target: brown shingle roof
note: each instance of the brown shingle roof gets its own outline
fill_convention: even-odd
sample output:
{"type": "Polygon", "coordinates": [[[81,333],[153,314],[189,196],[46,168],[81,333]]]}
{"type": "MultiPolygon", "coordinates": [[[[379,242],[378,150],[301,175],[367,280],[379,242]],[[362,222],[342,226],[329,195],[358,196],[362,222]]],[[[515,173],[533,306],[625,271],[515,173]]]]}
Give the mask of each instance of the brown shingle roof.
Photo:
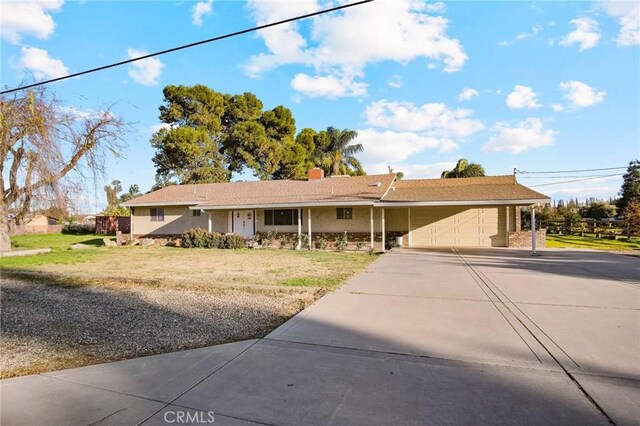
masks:
{"type": "Polygon", "coordinates": [[[342,202],[346,203],[373,202],[380,200],[393,181],[394,175],[386,174],[351,177],[330,177],[319,180],[279,180],[205,184],[179,185],[169,186],[129,201],[125,205],[129,206],[178,204],[199,205],[205,207],[272,205],[298,203],[333,203],[342,202]]]}
{"type": "Polygon", "coordinates": [[[518,183],[513,175],[503,175],[472,178],[402,180],[396,182],[382,201],[387,202],[431,202],[454,201],[498,201],[535,200],[548,201],[548,197],[518,183]]]}
{"type": "Polygon", "coordinates": [[[514,175],[451,179],[424,179],[393,181],[394,175],[385,174],[353,177],[331,177],[318,180],[283,180],[181,185],[169,186],[123,203],[127,206],[197,205],[206,208],[217,208],[243,206],[270,206],[297,204],[317,204],[342,203],[346,205],[363,203],[372,204],[379,201],[396,203],[431,202],[464,202],[538,200],[542,202],[548,201],[548,197],[517,183],[514,175]]]}

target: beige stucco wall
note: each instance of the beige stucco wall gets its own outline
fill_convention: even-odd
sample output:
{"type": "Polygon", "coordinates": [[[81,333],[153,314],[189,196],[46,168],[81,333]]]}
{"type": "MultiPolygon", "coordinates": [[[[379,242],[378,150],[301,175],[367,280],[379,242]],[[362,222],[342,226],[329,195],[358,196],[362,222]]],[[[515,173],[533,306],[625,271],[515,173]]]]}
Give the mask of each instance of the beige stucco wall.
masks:
{"type": "MultiPolygon", "coordinates": [[[[229,217],[229,211],[224,210],[204,211],[200,217],[192,217],[192,211],[186,206],[166,206],[164,222],[152,222],[150,216],[150,207],[135,207],[132,219],[132,232],[136,235],[178,235],[191,228],[198,228],[208,229],[208,219],[211,214],[212,231],[223,233],[231,232],[229,217]]],[[[353,207],[353,219],[337,219],[336,207],[315,207],[311,209],[312,233],[333,232],[370,232],[370,207],[353,207]]],[[[397,231],[405,233],[408,229],[408,217],[406,208],[386,208],[385,213],[385,223],[387,232],[397,231]]],[[[264,225],[264,209],[256,209],[256,232],[267,232],[273,230],[281,233],[286,232],[297,233],[297,225],[284,226],[264,225]]],[[[381,232],[381,208],[374,208],[374,232],[381,232]]],[[[302,231],[308,233],[308,208],[304,208],[302,216],[302,231]]]]}
{"type": "Polygon", "coordinates": [[[135,207],[132,219],[132,233],[135,235],[178,235],[192,228],[200,228],[207,229],[208,225],[208,220],[206,212],[199,217],[192,215],[192,211],[186,206],[160,206],[157,208],[164,208],[164,222],[159,222],[151,221],[150,213],[150,209],[155,207],[135,207]]]}
{"type": "MultiPolygon", "coordinates": [[[[313,207],[311,210],[311,229],[312,233],[332,232],[370,232],[370,207],[352,207],[353,211],[352,219],[337,219],[337,214],[336,207],[313,207]]],[[[386,231],[408,231],[408,220],[407,209],[385,209],[385,219],[386,231]]],[[[265,225],[263,209],[256,210],[257,232],[268,232],[273,230],[279,232],[297,232],[297,224],[287,226],[277,225],[265,225]]],[[[375,232],[381,232],[381,208],[374,208],[374,228],[375,232]]],[[[303,208],[302,219],[302,231],[308,233],[308,208],[303,208]]]]}

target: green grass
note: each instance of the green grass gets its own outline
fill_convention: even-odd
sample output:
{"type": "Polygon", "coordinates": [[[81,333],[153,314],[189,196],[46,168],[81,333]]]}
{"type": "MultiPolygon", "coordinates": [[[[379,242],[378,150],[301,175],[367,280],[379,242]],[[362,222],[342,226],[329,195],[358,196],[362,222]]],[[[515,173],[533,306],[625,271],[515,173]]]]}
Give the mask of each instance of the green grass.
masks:
{"type": "Polygon", "coordinates": [[[104,245],[103,240],[105,236],[101,235],[88,234],[84,235],[71,235],[56,233],[58,234],[35,234],[15,236],[11,238],[13,249],[20,249],[50,248],[54,251],[68,250],[71,244],[80,243],[96,247],[104,245]]]}
{"type": "Polygon", "coordinates": [[[640,250],[640,238],[636,237],[632,237],[628,240],[622,236],[617,240],[612,240],[605,238],[595,238],[595,236],[587,234],[583,237],[576,235],[568,235],[546,234],[546,247],[553,248],[587,248],[601,250],[611,250],[615,251],[626,250],[640,250]]]}
{"type": "Polygon", "coordinates": [[[27,270],[33,270],[44,265],[72,265],[91,261],[103,253],[95,248],[100,247],[104,245],[103,240],[104,236],[91,234],[83,235],[51,234],[32,234],[28,235],[15,236],[11,238],[13,250],[24,250],[42,248],[51,248],[52,252],[42,254],[23,256],[5,257],[0,260],[0,269],[9,270],[14,270],[18,269],[27,270]],[[88,249],[82,250],[71,250],[70,245],[80,243],[92,246],[88,249]]]}

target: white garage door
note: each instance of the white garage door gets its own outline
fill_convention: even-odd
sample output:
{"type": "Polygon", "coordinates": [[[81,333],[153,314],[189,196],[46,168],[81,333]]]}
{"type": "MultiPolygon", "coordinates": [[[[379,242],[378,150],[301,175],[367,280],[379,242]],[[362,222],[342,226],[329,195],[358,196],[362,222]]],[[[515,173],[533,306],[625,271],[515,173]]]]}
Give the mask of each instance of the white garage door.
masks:
{"type": "Polygon", "coordinates": [[[464,246],[487,247],[506,246],[506,213],[504,207],[469,208],[461,207],[430,207],[426,208],[411,208],[410,214],[412,237],[412,246],[464,246]]]}

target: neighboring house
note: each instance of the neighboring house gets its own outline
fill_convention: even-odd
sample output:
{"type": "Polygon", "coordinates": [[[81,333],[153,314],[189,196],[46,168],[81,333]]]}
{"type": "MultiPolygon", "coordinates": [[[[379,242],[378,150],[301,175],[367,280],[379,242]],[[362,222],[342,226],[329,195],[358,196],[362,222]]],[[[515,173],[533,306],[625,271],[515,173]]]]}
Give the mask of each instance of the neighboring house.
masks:
{"type": "Polygon", "coordinates": [[[520,231],[520,207],[548,203],[550,198],[517,183],[514,175],[474,178],[397,180],[393,174],[357,176],[335,176],[324,178],[321,169],[311,169],[308,180],[281,180],[169,186],[123,203],[132,210],[131,233],[136,236],[161,237],[174,237],[191,228],[199,227],[213,232],[236,233],[249,238],[257,232],[277,231],[281,233],[310,234],[313,240],[320,233],[332,240],[339,233],[347,232],[350,241],[364,241],[373,246],[378,241],[384,249],[385,238],[402,237],[403,245],[412,247],[453,246],[496,247],[527,245],[526,233],[520,231]]]}
{"type": "Polygon", "coordinates": [[[57,219],[43,214],[35,214],[32,216],[26,217],[21,225],[16,225],[14,220],[10,220],[10,233],[13,235],[40,233],[51,233],[60,232],[62,228],[57,219]]]}

